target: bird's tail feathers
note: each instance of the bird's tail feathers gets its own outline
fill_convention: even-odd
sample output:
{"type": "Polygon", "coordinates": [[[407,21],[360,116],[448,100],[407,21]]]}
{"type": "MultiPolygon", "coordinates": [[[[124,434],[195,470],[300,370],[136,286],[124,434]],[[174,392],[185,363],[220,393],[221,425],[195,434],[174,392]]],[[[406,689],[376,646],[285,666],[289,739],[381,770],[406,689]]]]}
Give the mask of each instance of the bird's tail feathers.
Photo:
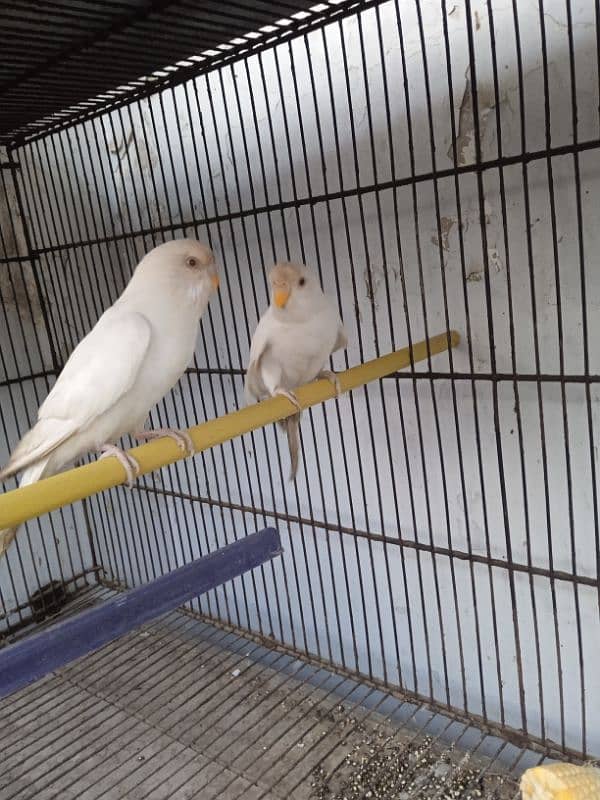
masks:
{"type": "Polygon", "coordinates": [[[16,527],[14,528],[0,530],[0,559],[4,558],[4,555],[10,546],[16,535],[18,529],[16,527]]]}
{"type": "Polygon", "coordinates": [[[300,419],[301,415],[298,413],[280,421],[279,424],[286,432],[290,456],[290,471],[289,480],[294,481],[297,473],[299,460],[300,438],[299,433],[300,419]]]}
{"type": "MultiPolygon", "coordinates": [[[[36,482],[44,477],[49,458],[45,458],[29,467],[23,474],[19,483],[19,487],[25,486],[36,482]]],[[[0,559],[3,557],[17,534],[18,527],[0,530],[0,559]]]]}
{"type": "Polygon", "coordinates": [[[18,472],[29,467],[35,470],[39,461],[46,464],[48,456],[76,431],[73,424],[57,418],[42,418],[34,426],[21,440],[13,452],[8,463],[0,472],[0,481],[4,481],[18,472]]]}

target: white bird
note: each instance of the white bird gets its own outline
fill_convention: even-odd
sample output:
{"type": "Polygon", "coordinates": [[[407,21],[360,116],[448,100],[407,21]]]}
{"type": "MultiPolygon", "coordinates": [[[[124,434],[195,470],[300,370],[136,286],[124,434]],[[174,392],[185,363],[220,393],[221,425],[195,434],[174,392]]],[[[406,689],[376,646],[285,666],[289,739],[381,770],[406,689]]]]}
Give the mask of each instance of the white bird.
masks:
{"type": "MultiPolygon", "coordinates": [[[[347,336],[336,305],[323,292],[315,274],[305,265],[290,263],[277,263],[270,272],[271,303],[259,321],[251,343],[249,363],[246,375],[245,390],[247,399],[261,400],[269,396],[283,395],[301,409],[292,389],[318,378],[325,378],[331,381],[339,394],[339,382],[335,373],[325,368],[331,353],[347,346],[347,336]]],[[[300,412],[278,423],[287,433],[291,462],[290,480],[295,480],[298,464],[300,412]]]]}
{"type": "MultiPolygon", "coordinates": [[[[188,434],[170,429],[143,431],[149,412],[177,382],[193,358],[200,318],[219,282],[212,250],[194,239],[179,239],[157,246],[140,261],[122,294],[72,352],[54,386],[39,409],[37,422],[18,444],[0,475],[1,481],[24,469],[19,486],[27,485],[54,474],[84,454],[93,451],[116,456],[125,468],[130,486],[138,472],[138,464],[113,444],[126,433],[142,440],[167,435],[175,439],[182,450],[194,451],[188,434]]],[[[15,537],[17,528],[0,530],[0,558],[15,537]]]]}

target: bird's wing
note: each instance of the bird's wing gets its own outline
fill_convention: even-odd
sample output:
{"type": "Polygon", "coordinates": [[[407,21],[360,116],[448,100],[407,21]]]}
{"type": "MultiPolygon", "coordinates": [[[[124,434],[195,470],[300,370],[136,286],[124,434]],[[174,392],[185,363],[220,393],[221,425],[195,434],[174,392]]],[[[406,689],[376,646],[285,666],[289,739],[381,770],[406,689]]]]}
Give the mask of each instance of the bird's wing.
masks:
{"type": "Polygon", "coordinates": [[[110,309],[74,350],[51,391],[38,411],[38,422],[23,438],[12,454],[9,463],[0,473],[0,480],[5,478],[37,460],[46,456],[61,444],[115,405],[122,396],[132,388],[148,349],[151,336],[151,326],[147,319],[141,314],[110,309]]]}
{"type": "Polygon", "coordinates": [[[149,346],[152,328],[144,315],[134,312],[123,312],[110,309],[73,351],[58,379],[39,411],[39,418],[50,417],[76,421],[79,426],[85,426],[112,407],[133,386],[149,346]]]}
{"type": "Polygon", "coordinates": [[[259,399],[264,392],[264,388],[260,373],[260,362],[269,347],[269,338],[270,328],[268,321],[267,313],[259,321],[251,342],[249,362],[246,374],[245,385],[245,392],[247,400],[255,399],[259,399]]]}

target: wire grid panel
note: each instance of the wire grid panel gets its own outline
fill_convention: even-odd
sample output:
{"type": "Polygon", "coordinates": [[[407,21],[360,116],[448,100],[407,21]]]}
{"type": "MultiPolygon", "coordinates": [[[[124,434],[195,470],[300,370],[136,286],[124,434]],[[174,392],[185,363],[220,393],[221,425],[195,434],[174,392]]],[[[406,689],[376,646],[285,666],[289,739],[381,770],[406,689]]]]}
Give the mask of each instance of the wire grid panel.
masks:
{"type": "Polygon", "coordinates": [[[112,579],[136,585],[275,519],[282,533],[285,558],[193,604],[194,609],[409,692],[573,751],[599,753],[600,738],[592,713],[600,701],[600,679],[593,665],[600,643],[599,538],[596,482],[599,356],[588,344],[598,338],[600,277],[589,262],[598,245],[597,156],[599,140],[597,9],[560,0],[508,4],[430,1],[357,5],[339,21],[49,136],[35,138],[14,152],[51,339],[59,364],[122,288],[141,253],[164,238],[191,234],[212,244],[222,265],[222,289],[203,319],[195,362],[174,392],[151,417],[153,425],[183,425],[239,407],[250,336],[268,300],[264,269],[278,259],[299,259],[317,268],[327,291],[337,298],[349,333],[349,348],[332,359],[336,370],[452,327],[463,333],[463,347],[306,414],[303,424],[303,460],[296,486],[287,484],[287,455],[275,430],[263,430],[143,480],[134,492],[115,491],[87,502],[96,557],[112,579]]]}
{"type": "MultiPolygon", "coordinates": [[[[10,448],[35,420],[38,407],[53,384],[55,374],[52,347],[35,267],[28,257],[27,231],[23,226],[23,209],[14,177],[13,163],[0,148],[0,244],[0,389],[0,463],[4,464],[10,448]]],[[[0,632],[17,628],[31,620],[30,597],[53,579],[62,587],[78,588],[88,583],[89,576],[93,576],[94,560],[85,531],[85,521],[81,508],[71,508],[51,515],[30,525],[13,547],[11,558],[0,561],[0,632]]],[[[50,586],[48,592],[40,597],[40,606],[51,605],[58,601],[58,588],[50,586]]],[[[4,491],[14,488],[17,482],[13,478],[3,485],[4,491]]]]}
{"type": "Polygon", "coordinates": [[[30,3],[20,3],[18,9],[0,9],[0,48],[5,55],[0,83],[3,100],[0,124],[0,143],[14,142],[17,137],[68,124],[70,118],[109,106],[126,96],[147,94],[163,84],[193,72],[199,62],[231,60],[234,55],[261,47],[265,39],[284,38],[319,15],[338,13],[336,1],[314,5],[311,0],[260,3],[243,0],[227,0],[201,5],[172,1],[150,6],[142,0],[133,0],[124,4],[99,3],[94,0],[76,0],[64,6],[47,3],[42,12],[30,3]],[[152,39],[152,48],[144,47],[147,39],[152,39]]]}

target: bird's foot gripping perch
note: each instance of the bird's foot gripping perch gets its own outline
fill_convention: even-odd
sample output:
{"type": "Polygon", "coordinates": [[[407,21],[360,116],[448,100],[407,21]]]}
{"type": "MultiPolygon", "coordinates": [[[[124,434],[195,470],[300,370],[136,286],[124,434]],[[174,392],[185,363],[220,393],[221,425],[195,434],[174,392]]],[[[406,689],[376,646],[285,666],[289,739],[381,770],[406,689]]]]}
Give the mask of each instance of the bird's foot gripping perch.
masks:
{"type": "Polygon", "coordinates": [[[145,430],[135,433],[134,438],[141,440],[150,440],[163,437],[170,438],[174,440],[184,455],[189,456],[195,453],[195,447],[191,438],[186,431],[167,428],[161,428],[146,431],[145,430]]]}
{"type": "Polygon", "coordinates": [[[127,476],[126,484],[128,488],[132,488],[135,481],[139,476],[140,470],[138,463],[133,458],[120,448],[111,444],[104,444],[100,450],[101,454],[99,460],[112,456],[116,457],[119,462],[123,467],[127,476]]]}
{"type": "Polygon", "coordinates": [[[293,392],[282,387],[277,387],[273,392],[273,396],[282,396],[289,400],[297,409],[300,413],[303,410],[296,396],[293,392]]]}
{"type": "Polygon", "coordinates": [[[333,371],[325,369],[320,371],[317,376],[317,379],[325,379],[332,383],[335,389],[336,395],[339,397],[342,392],[342,387],[338,375],[333,371]]]}

